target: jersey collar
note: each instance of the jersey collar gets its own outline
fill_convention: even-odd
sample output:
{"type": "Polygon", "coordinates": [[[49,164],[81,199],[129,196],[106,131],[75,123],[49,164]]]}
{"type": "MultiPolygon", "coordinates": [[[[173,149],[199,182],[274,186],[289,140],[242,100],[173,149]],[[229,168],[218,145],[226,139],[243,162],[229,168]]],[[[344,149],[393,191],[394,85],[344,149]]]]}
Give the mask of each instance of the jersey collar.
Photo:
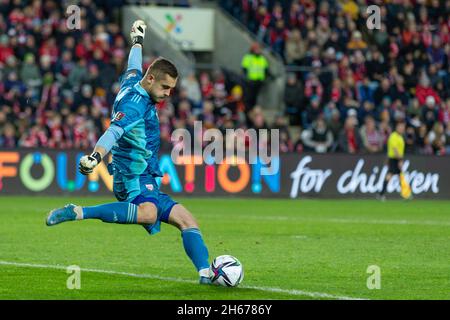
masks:
{"type": "Polygon", "coordinates": [[[149,94],[147,92],[140,84],[140,82],[137,82],[134,86],[135,89],[141,94],[145,97],[146,97],[150,98],[149,94]]]}

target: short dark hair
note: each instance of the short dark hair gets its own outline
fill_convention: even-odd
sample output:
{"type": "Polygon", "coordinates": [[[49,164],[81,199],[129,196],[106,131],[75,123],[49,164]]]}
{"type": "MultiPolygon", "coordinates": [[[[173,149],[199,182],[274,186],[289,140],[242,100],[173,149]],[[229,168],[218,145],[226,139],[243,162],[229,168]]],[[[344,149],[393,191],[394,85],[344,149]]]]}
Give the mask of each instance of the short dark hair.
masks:
{"type": "Polygon", "coordinates": [[[149,67],[147,73],[148,73],[152,74],[155,78],[160,79],[163,75],[167,74],[171,77],[173,78],[177,78],[178,76],[178,71],[174,64],[170,61],[164,58],[160,57],[153,61],[153,62],[149,67]]]}

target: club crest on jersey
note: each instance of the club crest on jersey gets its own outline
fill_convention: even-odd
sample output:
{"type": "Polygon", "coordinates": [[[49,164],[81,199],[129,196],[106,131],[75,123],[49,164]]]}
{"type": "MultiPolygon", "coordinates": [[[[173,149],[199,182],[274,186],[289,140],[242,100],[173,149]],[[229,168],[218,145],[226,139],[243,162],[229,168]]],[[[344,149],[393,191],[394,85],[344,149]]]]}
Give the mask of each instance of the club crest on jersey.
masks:
{"type": "Polygon", "coordinates": [[[126,80],[137,75],[136,74],[135,72],[128,74],[126,78],[126,80]]]}
{"type": "Polygon", "coordinates": [[[119,111],[115,113],[113,117],[112,121],[118,121],[122,119],[122,118],[126,115],[122,112],[119,111]]]}
{"type": "Polygon", "coordinates": [[[153,184],[147,184],[145,185],[146,187],[149,191],[153,191],[154,187],[153,184]]]}

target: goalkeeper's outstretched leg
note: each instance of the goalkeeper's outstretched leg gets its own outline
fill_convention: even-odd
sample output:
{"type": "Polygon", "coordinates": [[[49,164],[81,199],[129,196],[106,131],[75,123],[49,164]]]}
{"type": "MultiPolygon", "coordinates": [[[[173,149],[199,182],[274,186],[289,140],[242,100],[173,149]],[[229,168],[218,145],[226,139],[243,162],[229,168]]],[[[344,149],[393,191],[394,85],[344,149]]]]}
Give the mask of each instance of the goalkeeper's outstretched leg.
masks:
{"type": "Polygon", "coordinates": [[[205,244],[197,222],[193,216],[185,207],[180,204],[173,205],[173,207],[168,218],[168,223],[176,227],[180,230],[183,241],[183,245],[186,253],[189,257],[199,273],[201,284],[211,284],[209,276],[209,261],[208,263],[209,255],[208,250],[205,244]]]}
{"type": "Polygon", "coordinates": [[[142,225],[152,234],[152,230],[159,220],[170,224],[176,227],[180,230],[183,241],[183,245],[186,253],[191,260],[199,274],[201,284],[210,284],[209,271],[209,255],[197,222],[190,212],[180,204],[174,203],[167,213],[158,215],[158,209],[154,203],[150,202],[143,202],[138,205],[128,202],[116,202],[89,207],[83,207],[69,204],[62,208],[52,210],[47,217],[46,223],[49,227],[63,222],[90,219],[98,219],[104,222],[110,223],[127,224],[138,224],[142,225]]]}

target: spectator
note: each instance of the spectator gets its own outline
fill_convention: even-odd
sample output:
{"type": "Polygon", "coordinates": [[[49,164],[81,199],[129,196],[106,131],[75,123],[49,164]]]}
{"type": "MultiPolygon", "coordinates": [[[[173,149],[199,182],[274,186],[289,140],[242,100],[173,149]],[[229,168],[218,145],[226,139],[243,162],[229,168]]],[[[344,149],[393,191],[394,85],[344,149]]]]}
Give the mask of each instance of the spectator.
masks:
{"type": "MultiPolygon", "coordinates": [[[[180,84],[180,88],[186,91],[187,95],[188,100],[189,99],[193,106],[195,110],[199,110],[201,107],[202,95],[200,85],[198,81],[195,76],[195,72],[190,72],[187,77],[181,79],[180,84]]],[[[197,113],[198,115],[199,111],[194,111],[196,115],[197,113]]]]}
{"type": "Polygon", "coordinates": [[[280,141],[279,144],[280,152],[283,153],[289,153],[294,151],[294,147],[295,147],[288,134],[286,131],[280,131],[280,135],[279,137],[280,141]]]}
{"type": "Polygon", "coordinates": [[[249,114],[249,118],[250,122],[248,127],[251,128],[258,130],[259,129],[267,129],[270,127],[267,123],[261,108],[260,106],[255,106],[251,111],[249,114]]]}
{"type": "Polygon", "coordinates": [[[288,30],[285,26],[284,20],[283,19],[280,19],[276,20],[275,26],[270,32],[270,44],[273,48],[275,52],[279,54],[281,57],[285,57],[285,53],[284,51],[286,42],[288,35],[288,30]]]}
{"type": "Polygon", "coordinates": [[[430,86],[430,81],[426,73],[422,73],[422,74],[416,87],[416,96],[418,100],[421,105],[425,104],[425,101],[428,96],[432,96],[434,99],[436,103],[440,103],[440,98],[436,91],[430,86]]]}
{"type": "Polygon", "coordinates": [[[74,87],[74,91],[78,91],[83,81],[87,80],[88,77],[87,62],[84,58],[82,58],[78,60],[78,61],[74,66],[70,72],[68,76],[68,83],[73,89],[74,87]]]}
{"type": "Polygon", "coordinates": [[[433,150],[434,154],[438,155],[442,155],[446,153],[446,147],[445,149],[446,141],[446,137],[443,125],[439,122],[436,122],[433,126],[432,130],[429,132],[428,137],[428,142],[430,143],[433,150]]]}
{"type": "Polygon", "coordinates": [[[308,78],[305,83],[305,85],[304,94],[306,98],[311,98],[314,96],[320,99],[323,95],[324,90],[322,85],[317,75],[312,72],[308,74],[308,78]]]}
{"type": "Polygon", "coordinates": [[[438,111],[436,107],[436,102],[434,96],[427,96],[425,102],[425,106],[422,107],[422,117],[423,121],[426,125],[428,130],[432,130],[431,129],[438,118],[438,111]]]}
{"type": "Polygon", "coordinates": [[[416,139],[416,134],[414,128],[410,126],[409,125],[406,129],[405,136],[405,153],[412,154],[416,153],[416,146],[417,148],[416,139]]]}
{"type": "Polygon", "coordinates": [[[386,78],[385,78],[381,81],[381,85],[375,90],[374,95],[374,100],[376,107],[382,106],[381,105],[383,99],[388,98],[391,102],[392,98],[392,90],[390,81],[386,78]]]}
{"type": "Polygon", "coordinates": [[[293,29],[288,35],[287,39],[285,43],[285,59],[287,64],[300,65],[301,61],[304,57],[306,53],[306,45],[302,38],[301,33],[299,29],[293,29]]]}
{"type": "Polygon", "coordinates": [[[347,49],[350,50],[363,50],[367,48],[367,43],[362,39],[362,35],[360,31],[354,30],[356,31],[353,31],[351,39],[347,45],[347,49]]]}
{"type": "Polygon", "coordinates": [[[325,120],[320,116],[313,124],[311,128],[303,131],[301,136],[305,150],[314,151],[318,153],[323,153],[327,152],[333,143],[333,135],[331,131],[327,127],[325,120]]]}
{"type": "Polygon", "coordinates": [[[0,146],[3,148],[13,148],[17,146],[17,142],[16,133],[15,127],[11,124],[10,123],[6,123],[3,128],[3,132],[1,133],[0,140],[0,146]]]}
{"type": "Polygon", "coordinates": [[[209,74],[205,72],[202,72],[200,75],[200,85],[202,96],[205,99],[209,99],[212,97],[213,93],[214,86],[212,82],[211,81],[209,74]]]}
{"type": "Polygon", "coordinates": [[[321,105],[321,101],[319,97],[315,95],[311,97],[310,102],[302,113],[302,124],[303,128],[309,128],[314,120],[322,113],[321,105]]]}
{"type": "Polygon", "coordinates": [[[366,152],[371,153],[380,153],[383,149],[383,138],[381,134],[376,127],[375,119],[370,115],[365,117],[364,125],[360,128],[360,134],[363,146],[366,152]]]}
{"type": "Polygon", "coordinates": [[[30,53],[29,53],[25,55],[24,62],[21,68],[20,73],[20,78],[24,84],[25,84],[30,88],[35,89],[39,87],[42,83],[41,75],[40,72],[39,68],[36,64],[34,55],[30,53]]]}
{"type": "Polygon", "coordinates": [[[353,1],[351,0],[343,0],[341,1],[342,11],[352,19],[354,20],[358,17],[359,9],[358,5],[353,1]]]}
{"type": "Polygon", "coordinates": [[[232,119],[238,124],[245,123],[246,121],[246,115],[245,117],[246,108],[245,104],[243,100],[243,88],[239,85],[235,85],[231,91],[231,95],[227,99],[227,101],[222,108],[226,108],[231,115],[232,119]]]}
{"type": "Polygon", "coordinates": [[[286,107],[285,112],[288,117],[289,117],[289,121],[290,125],[298,125],[300,124],[303,102],[303,88],[301,82],[299,82],[295,73],[291,73],[287,75],[287,81],[285,90],[284,95],[284,102],[286,107]]]}
{"type": "Polygon", "coordinates": [[[361,150],[362,144],[361,138],[356,126],[357,123],[356,114],[350,113],[347,117],[345,121],[344,128],[340,131],[338,139],[339,150],[346,153],[354,154],[361,150]]]}

